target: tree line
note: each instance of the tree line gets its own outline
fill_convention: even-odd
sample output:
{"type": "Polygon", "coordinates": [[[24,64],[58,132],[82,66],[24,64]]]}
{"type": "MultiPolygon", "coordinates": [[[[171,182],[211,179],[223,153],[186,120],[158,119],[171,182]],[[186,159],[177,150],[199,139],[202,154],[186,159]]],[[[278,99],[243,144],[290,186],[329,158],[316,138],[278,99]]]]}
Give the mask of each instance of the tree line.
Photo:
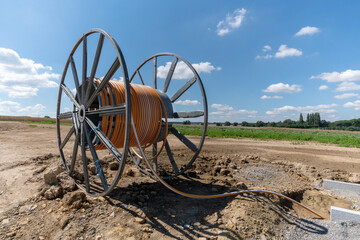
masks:
{"type": "MultiPolygon", "coordinates": [[[[319,112],[314,113],[307,113],[305,119],[302,113],[300,113],[298,122],[290,119],[285,119],[284,121],[272,122],[267,122],[259,121],[252,123],[246,121],[240,122],[242,123],[234,122],[232,123],[228,121],[224,122],[215,122],[216,126],[239,126],[237,125],[248,127],[274,127],[297,128],[314,128],[334,130],[360,131],[360,119],[343,120],[331,122],[330,121],[322,120],[319,112]]],[[[185,125],[190,125],[191,123],[188,119],[182,123],[185,125]]]]}
{"type": "Polygon", "coordinates": [[[268,122],[258,121],[254,123],[249,123],[244,120],[241,124],[242,126],[257,127],[275,127],[298,128],[314,128],[334,130],[343,130],[356,131],[360,131],[360,119],[343,120],[331,122],[330,121],[322,120],[321,119],[320,113],[316,112],[317,113],[308,113],[305,120],[302,113],[300,113],[298,122],[290,119],[285,119],[284,121],[274,122],[268,122]]]}

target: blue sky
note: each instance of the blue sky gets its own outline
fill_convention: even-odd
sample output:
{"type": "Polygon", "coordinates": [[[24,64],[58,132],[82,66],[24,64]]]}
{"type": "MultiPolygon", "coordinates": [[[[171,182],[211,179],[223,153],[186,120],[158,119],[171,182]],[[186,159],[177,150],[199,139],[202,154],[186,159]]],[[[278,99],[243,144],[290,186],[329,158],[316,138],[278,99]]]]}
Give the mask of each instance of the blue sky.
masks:
{"type": "MultiPolygon", "coordinates": [[[[65,62],[74,44],[84,32],[92,28],[101,28],[107,31],[115,38],[123,52],[130,75],[143,60],[158,52],[174,52],[188,60],[199,70],[207,95],[209,110],[209,121],[277,121],[289,118],[297,121],[299,113],[320,112],[323,119],[332,120],[359,118],[360,102],[360,30],[360,3],[356,1],[161,1],[64,1],[1,1],[0,16],[0,115],[55,116],[58,86],[65,62]]],[[[194,92],[187,95],[178,106],[183,110],[196,109],[200,96],[194,92]]],[[[177,79],[183,83],[187,80],[177,79]]]]}

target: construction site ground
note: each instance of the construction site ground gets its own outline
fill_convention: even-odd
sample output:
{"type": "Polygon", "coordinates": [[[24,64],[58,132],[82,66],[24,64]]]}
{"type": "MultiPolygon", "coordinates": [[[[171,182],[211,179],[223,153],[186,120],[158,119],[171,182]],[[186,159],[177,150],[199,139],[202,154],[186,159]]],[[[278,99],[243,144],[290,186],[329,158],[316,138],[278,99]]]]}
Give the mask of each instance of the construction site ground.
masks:
{"type": "MultiPolygon", "coordinates": [[[[260,189],[274,191],[290,197],[298,201],[324,216],[326,220],[319,220],[312,214],[284,199],[264,194],[246,194],[218,199],[204,200],[186,198],[171,192],[149,177],[140,173],[131,160],[127,161],[123,176],[118,185],[109,196],[95,198],[89,197],[76,187],[62,166],[59,156],[55,125],[0,121],[0,239],[248,239],[331,239],[332,234],[337,239],[357,239],[360,230],[360,224],[353,222],[339,223],[337,233],[333,232],[330,220],[330,205],[356,210],[360,207],[355,200],[334,195],[322,189],[321,182],[323,178],[356,183],[360,183],[360,150],[310,142],[272,141],[265,141],[246,139],[230,139],[206,138],[203,149],[194,163],[184,176],[167,181],[180,190],[191,193],[209,195],[244,189],[260,189]],[[45,183],[44,175],[49,173],[56,174],[55,184],[51,186],[45,183]],[[54,197],[44,194],[51,190],[54,197]]],[[[191,157],[184,144],[172,145],[173,154],[179,166],[187,163],[191,157]]],[[[165,163],[161,168],[170,171],[171,165],[165,163]]],[[[71,126],[63,126],[64,135],[71,126]]],[[[174,136],[169,135],[169,142],[173,142],[174,136]]],[[[198,137],[189,137],[190,140],[197,141],[198,137]]]]}

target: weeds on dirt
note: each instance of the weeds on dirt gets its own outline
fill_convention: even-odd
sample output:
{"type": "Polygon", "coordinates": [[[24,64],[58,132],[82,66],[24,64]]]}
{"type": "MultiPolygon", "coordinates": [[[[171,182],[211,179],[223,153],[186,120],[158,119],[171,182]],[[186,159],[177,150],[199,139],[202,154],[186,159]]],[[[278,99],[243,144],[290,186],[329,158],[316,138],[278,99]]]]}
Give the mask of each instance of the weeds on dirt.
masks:
{"type": "MultiPolygon", "coordinates": [[[[355,147],[360,148],[360,133],[344,132],[318,131],[308,131],[273,129],[243,128],[215,127],[210,126],[207,130],[207,136],[212,137],[239,138],[252,138],[264,140],[270,140],[268,139],[279,140],[287,140],[299,142],[307,141],[311,141],[323,143],[329,143],[344,147],[355,147]]],[[[175,127],[182,133],[186,135],[190,135],[201,136],[202,132],[202,126],[179,126],[181,125],[175,127]]]]}

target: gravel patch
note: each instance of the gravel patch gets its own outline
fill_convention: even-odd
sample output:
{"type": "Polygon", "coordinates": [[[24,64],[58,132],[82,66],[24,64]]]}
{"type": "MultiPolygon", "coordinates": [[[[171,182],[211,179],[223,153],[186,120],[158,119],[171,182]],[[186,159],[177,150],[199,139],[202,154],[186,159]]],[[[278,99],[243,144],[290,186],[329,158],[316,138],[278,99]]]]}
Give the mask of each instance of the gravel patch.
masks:
{"type": "Polygon", "coordinates": [[[286,224],[283,230],[284,234],[281,236],[285,239],[294,239],[303,240],[312,239],[310,240],[317,239],[335,240],[344,239],[354,239],[358,240],[360,237],[360,222],[350,221],[334,221],[312,220],[307,220],[303,219],[298,221],[293,225],[286,224]]]}

